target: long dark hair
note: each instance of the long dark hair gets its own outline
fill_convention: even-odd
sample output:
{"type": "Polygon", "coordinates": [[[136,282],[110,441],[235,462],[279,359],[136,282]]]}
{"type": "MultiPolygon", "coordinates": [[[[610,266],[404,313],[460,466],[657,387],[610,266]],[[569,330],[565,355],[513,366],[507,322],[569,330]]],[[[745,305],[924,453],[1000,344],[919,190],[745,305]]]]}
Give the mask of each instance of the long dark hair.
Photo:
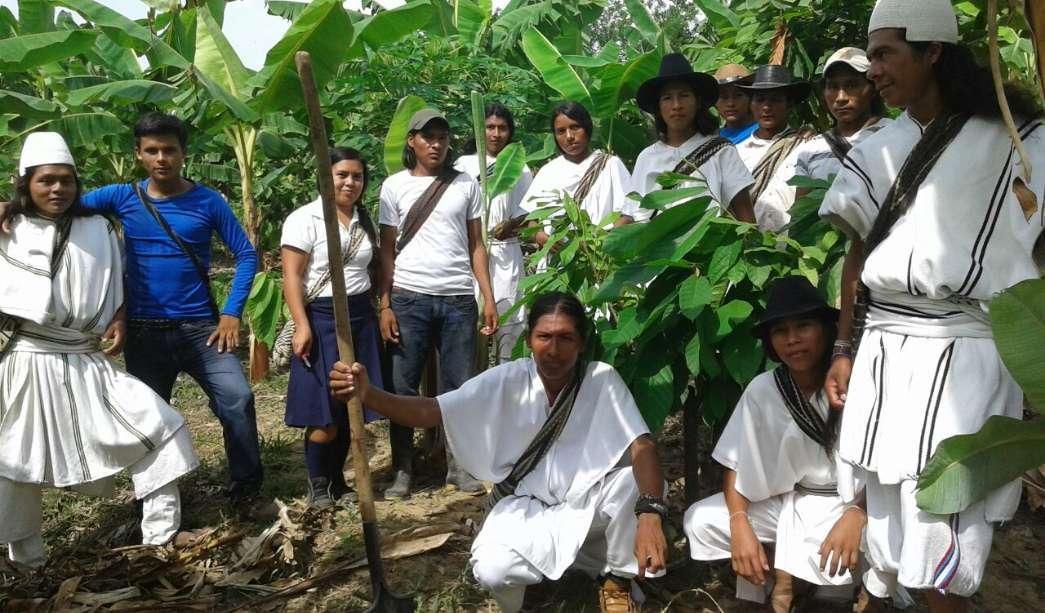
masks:
{"type": "MultiPolygon", "coordinates": [[[[594,130],[593,120],[588,110],[580,103],[573,101],[569,101],[559,105],[553,110],[550,120],[550,128],[554,138],[555,130],[555,120],[560,115],[565,116],[577,122],[585,131],[589,140],[589,149],[594,130]]],[[[556,147],[560,153],[563,153],[561,148],[555,139],[556,147]]]]}
{"type": "MultiPolygon", "coordinates": [[[[411,147],[409,143],[409,138],[425,130],[420,129],[418,130],[410,130],[404,143],[401,159],[403,166],[407,169],[411,170],[415,168],[418,162],[416,155],[411,147]]],[[[447,171],[453,168],[453,151],[448,141],[447,153],[444,158],[442,171],[447,171]]],[[[446,128],[449,134],[450,127],[447,123],[446,128]]]]}
{"type": "Polygon", "coordinates": [[[559,291],[552,291],[539,296],[530,307],[527,319],[527,335],[532,332],[540,318],[545,315],[559,313],[570,318],[583,341],[587,340],[591,323],[586,311],[580,301],[574,295],[559,291]]]}
{"type": "MultiPolygon", "coordinates": [[[[717,134],[720,126],[718,118],[713,115],[710,110],[710,106],[706,104],[695,87],[691,83],[686,83],[700,101],[700,106],[694,119],[694,126],[699,133],[703,135],[713,135],[717,134]]],[[[656,130],[659,138],[663,141],[667,139],[667,127],[666,122],[662,119],[659,109],[653,113],[656,130]]]]}
{"type": "MultiPolygon", "coordinates": [[[[497,117],[504,119],[507,124],[509,132],[508,143],[511,143],[514,139],[516,128],[513,116],[510,110],[505,106],[498,102],[492,102],[486,105],[484,112],[484,118],[497,117]]],[[[478,149],[476,141],[477,135],[473,135],[466,142],[462,148],[463,155],[471,155],[476,154],[478,149]]]]}
{"type": "MultiPolygon", "coordinates": [[[[968,114],[989,118],[1002,118],[1001,109],[995,91],[992,75],[989,68],[979,65],[969,48],[951,43],[938,43],[943,47],[939,58],[933,66],[933,73],[945,105],[951,112],[968,114]]],[[[1033,94],[1010,82],[1004,87],[1009,106],[1014,116],[1025,120],[1041,117],[1042,109],[1033,94]]],[[[930,49],[931,42],[907,41],[917,55],[922,56],[930,49]]]]}
{"type": "MultiPolygon", "coordinates": [[[[0,215],[0,226],[19,215],[34,216],[39,216],[35,203],[33,203],[29,186],[30,182],[37,171],[45,165],[27,167],[25,175],[15,178],[15,195],[13,199],[0,215]]],[[[71,207],[63,214],[66,216],[81,217],[92,216],[94,212],[84,206],[81,199],[83,188],[81,180],[74,167],[73,172],[76,183],[76,192],[71,207]]]]}
{"type": "Polygon", "coordinates": [[[366,161],[358,150],[350,147],[333,147],[329,150],[330,162],[332,166],[342,161],[351,160],[359,162],[362,167],[364,180],[360,195],[353,207],[358,214],[360,223],[370,242],[373,253],[368,267],[372,275],[379,269],[381,264],[378,254],[379,244],[377,230],[372,217],[364,201],[367,187],[369,183],[369,170],[366,161]]]}

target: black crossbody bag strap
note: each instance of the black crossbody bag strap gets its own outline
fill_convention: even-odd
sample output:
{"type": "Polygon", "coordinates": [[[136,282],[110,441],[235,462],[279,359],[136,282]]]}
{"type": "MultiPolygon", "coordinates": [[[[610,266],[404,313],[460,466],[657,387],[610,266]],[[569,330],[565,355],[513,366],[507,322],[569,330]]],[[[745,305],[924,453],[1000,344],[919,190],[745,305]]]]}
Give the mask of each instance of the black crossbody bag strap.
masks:
{"type": "Polygon", "coordinates": [[[174,231],[156,208],[150,197],[145,192],[138,183],[131,183],[132,188],[146,209],[160,225],[166,233],[178,246],[190,260],[196,269],[198,274],[203,282],[207,294],[209,306],[215,320],[219,320],[220,312],[211,291],[209,276],[207,270],[196,255],[174,231]]]}

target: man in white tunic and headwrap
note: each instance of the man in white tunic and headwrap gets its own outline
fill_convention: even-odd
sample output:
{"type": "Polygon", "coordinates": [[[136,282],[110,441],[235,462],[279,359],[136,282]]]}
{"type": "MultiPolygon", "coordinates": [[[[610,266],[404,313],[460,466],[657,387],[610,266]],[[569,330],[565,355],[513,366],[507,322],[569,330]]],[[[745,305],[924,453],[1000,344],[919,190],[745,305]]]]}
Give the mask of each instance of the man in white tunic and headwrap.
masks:
{"type": "Polygon", "coordinates": [[[768,186],[755,203],[755,211],[765,229],[779,231],[790,222],[790,210],[796,201],[808,193],[809,188],[798,188],[788,183],[795,177],[802,177],[825,180],[838,174],[848,150],[893,121],[884,117],[884,105],[873,84],[866,76],[870,63],[864,51],[853,47],[844,47],[833,53],[826,61],[820,83],[823,99],[834,120],[832,128],[797,146],[776,171],[768,186]]]}
{"type": "Polygon", "coordinates": [[[869,75],[888,105],[905,109],[896,121],[855,147],[822,204],[821,215],[850,235],[851,244],[844,268],[840,339],[851,335],[859,349],[854,363],[851,346],[840,341],[825,385],[833,408],[844,406],[839,453],[867,477],[869,571],[863,580],[871,594],[883,598],[894,583],[925,591],[931,611],[963,611],[980,584],[990,549],[994,524],[1011,519],[1020,498],[1020,481],[1008,483],[956,514],[941,516],[919,510],[915,496],[917,479],[942,439],[978,431],[991,415],[1022,416],[1022,392],[999,358],[986,312],[990,299],[1014,284],[1040,275],[1031,253],[1045,223],[1042,201],[1045,190],[1045,140],[1040,109],[1031,97],[1010,89],[1008,97],[1034,176],[1026,183],[1025,168],[1004,125],[990,75],[960,43],[955,15],[949,0],[881,0],[873,11],[869,27],[869,75]]]}
{"type": "Polygon", "coordinates": [[[143,383],[121,371],[105,356],[119,353],[125,334],[122,255],[119,240],[108,219],[91,215],[80,203],[81,187],[69,149],[58,133],[35,133],[27,136],[20,162],[15,201],[6,208],[0,222],[9,225],[10,233],[0,235],[0,320],[11,337],[0,358],[0,543],[8,543],[10,560],[29,566],[41,566],[46,560],[42,538],[41,492],[44,487],[72,488],[98,494],[111,490],[113,474],[129,470],[137,497],[143,502],[142,534],[144,544],[162,544],[174,538],[180,523],[180,502],[177,479],[198,465],[183,418],[143,383]],[[113,343],[104,354],[98,343],[109,338],[113,343]]]}
{"type": "MultiPolygon", "coordinates": [[[[620,158],[600,150],[592,151],[590,145],[594,128],[593,120],[585,107],[576,102],[569,102],[556,107],[552,114],[551,127],[560,155],[540,168],[523,199],[522,207],[528,214],[541,207],[561,204],[564,194],[572,197],[593,223],[607,228],[632,223],[638,209],[638,203],[626,196],[632,189],[631,177],[620,158]],[[615,212],[620,215],[610,224],[608,217],[615,212]]],[[[551,228],[547,226],[536,233],[535,241],[542,248],[548,240],[551,228]]]]}
{"type": "MultiPolygon", "coordinates": [[[[718,96],[718,85],[713,77],[693,70],[688,60],[682,54],[674,53],[663,57],[658,76],[644,82],[637,91],[636,100],[639,107],[654,117],[659,139],[640,153],[636,161],[632,178],[636,191],[642,196],[661,188],[657,181],[658,176],[666,172],[686,174],[700,179],[719,210],[729,212],[739,219],[753,224],[755,220],[748,188],[755,182],[730,141],[718,135],[718,120],[712,116],[709,109],[714,106],[718,96]]],[[[641,208],[635,212],[635,221],[644,221],[652,218],[657,211],[641,208]]]]}
{"type": "Polygon", "coordinates": [[[528,343],[534,355],[489,369],[458,388],[435,399],[395,396],[368,385],[364,367],[339,363],[331,374],[332,393],[345,398],[356,392],[367,405],[392,419],[418,427],[444,426],[449,444],[462,467],[483,480],[496,483],[491,498],[492,507],[472,547],[472,570],[479,583],[492,592],[503,611],[513,613],[522,607],[525,588],[546,578],[557,580],[570,567],[607,577],[600,593],[602,610],[621,613],[638,611],[629,595],[628,578],[663,572],[666,546],[660,522],[668,509],[662,499],[664,483],[653,441],[629,391],[615,370],[607,364],[580,360],[589,326],[583,307],[574,296],[555,292],[537,298],[528,317],[528,343]]]}
{"type": "MultiPolygon", "coordinates": [[[[504,316],[520,297],[519,283],[526,269],[517,228],[526,213],[521,207],[521,202],[533,179],[530,169],[524,164],[522,174],[512,189],[493,198],[489,205],[488,226],[487,230],[490,237],[488,254],[491,284],[499,315],[504,316]]],[[[498,102],[486,106],[484,124],[485,134],[475,138],[484,137],[486,146],[486,164],[480,164],[478,154],[465,155],[456,160],[455,167],[478,180],[484,171],[489,177],[493,174],[497,157],[513,139],[515,134],[515,124],[511,111],[498,102]]],[[[495,337],[498,362],[509,361],[524,326],[522,309],[518,309],[509,320],[498,327],[495,337]]]]}

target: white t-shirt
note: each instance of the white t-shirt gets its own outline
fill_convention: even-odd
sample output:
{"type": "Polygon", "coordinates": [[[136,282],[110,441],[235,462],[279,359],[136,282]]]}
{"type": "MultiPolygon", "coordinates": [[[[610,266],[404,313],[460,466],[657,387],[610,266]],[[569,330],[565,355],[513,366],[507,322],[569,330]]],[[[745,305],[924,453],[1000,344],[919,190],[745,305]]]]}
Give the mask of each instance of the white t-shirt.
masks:
{"type": "MultiPolygon", "coordinates": [[[[446,296],[472,294],[474,281],[468,242],[467,221],[483,218],[482,199],[478,182],[466,173],[460,173],[450,184],[430,215],[412,240],[396,257],[393,283],[395,287],[430,295],[446,296]]],[[[383,226],[394,226],[400,233],[408,212],[434,180],[432,176],[414,176],[406,169],[387,178],[381,186],[379,223],[383,226]]]]}
{"type": "MultiPolygon", "coordinates": [[[[495,197],[491,202],[488,227],[488,231],[492,231],[498,224],[526,214],[520,205],[533,179],[533,176],[528,166],[524,165],[521,177],[512,189],[495,197]]],[[[461,156],[455,163],[455,168],[479,180],[479,167],[478,154],[461,156]]],[[[492,173],[496,159],[487,155],[487,172],[492,173]]],[[[517,242],[519,238],[513,237],[511,242],[517,242]]]]}
{"type": "MultiPolygon", "coordinates": [[[[751,174],[738,155],[735,147],[731,145],[720,150],[698,169],[692,176],[702,176],[707,184],[708,193],[723,210],[727,210],[733,199],[738,193],[752,185],[754,181],[751,174]]],[[[636,161],[632,177],[635,190],[642,196],[662,188],[655,180],[661,173],[673,171],[679,162],[713,137],[697,133],[677,148],[659,140],[643,150],[636,161]]],[[[649,220],[652,216],[653,210],[639,208],[636,212],[635,221],[649,220]]]]}
{"type": "Polygon", "coordinates": [[[736,146],[737,152],[739,156],[749,171],[753,171],[759,162],[771,146],[776,142],[777,138],[767,139],[762,139],[753,133],[750,137],[736,146]]]}
{"type": "MultiPolygon", "coordinates": [[[[588,214],[592,222],[597,224],[612,212],[618,212],[633,217],[638,209],[638,203],[626,196],[632,189],[630,173],[618,157],[611,155],[588,194],[580,205],[588,214]]],[[[560,201],[562,193],[574,194],[578,188],[582,178],[596,157],[593,153],[579,163],[570,162],[565,156],[560,155],[548,163],[539,170],[523,199],[522,208],[527,212],[531,212],[543,206],[560,201]]]]}
{"type": "MultiPolygon", "coordinates": [[[[304,281],[304,291],[307,292],[329,269],[329,259],[322,204],[318,199],[293,211],[284,221],[281,238],[281,245],[294,248],[309,254],[309,258],[304,281]]],[[[344,263],[344,272],[347,295],[357,295],[370,290],[371,280],[368,271],[368,266],[374,254],[373,247],[368,237],[364,237],[352,259],[344,263]]],[[[347,255],[352,237],[360,223],[358,210],[354,210],[349,228],[339,223],[342,256],[347,255]]],[[[331,285],[328,281],[317,297],[332,297],[333,293],[331,285]]]]}

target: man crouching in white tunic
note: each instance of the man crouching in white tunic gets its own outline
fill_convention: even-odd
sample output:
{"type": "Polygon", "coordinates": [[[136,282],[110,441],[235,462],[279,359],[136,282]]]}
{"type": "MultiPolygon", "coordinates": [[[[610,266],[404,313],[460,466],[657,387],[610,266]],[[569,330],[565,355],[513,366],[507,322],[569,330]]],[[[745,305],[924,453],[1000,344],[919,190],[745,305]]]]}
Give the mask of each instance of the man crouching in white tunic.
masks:
{"type": "Polygon", "coordinates": [[[770,287],[766,313],[755,329],[769,358],[782,363],[775,370],[758,375],[746,388],[714,450],[712,457],[726,468],[723,492],[694,503],[685,513],[684,528],[690,543],[691,556],[697,560],[730,559],[738,576],[737,597],[764,603],[766,585],[772,585],[772,610],[785,613],[791,610],[794,593],[793,577],[818,586],[838,586],[817,591],[846,600],[854,595],[852,571],[857,567],[866,514],[860,504],[846,505],[838,493],[835,446],[839,413],[829,411],[823,385],[836,332],[838,310],[830,307],[805,277],[793,276],[779,279],[770,287]],[[772,568],[762,543],[775,543],[772,568]]]}
{"type": "Polygon", "coordinates": [[[363,366],[338,363],[331,375],[331,392],[344,399],[355,393],[369,407],[404,425],[427,428],[442,424],[452,451],[462,466],[477,477],[496,484],[491,495],[492,508],[472,546],[472,571],[480,584],[491,591],[504,612],[516,612],[522,607],[525,588],[546,578],[558,580],[569,567],[606,577],[600,593],[602,611],[637,611],[628,586],[630,577],[663,574],[667,544],[660,524],[667,510],[662,498],[664,483],[655,446],[631,395],[618,373],[608,364],[580,360],[590,326],[582,304],[572,295],[555,292],[538,297],[528,315],[527,342],[534,355],[492,368],[436,399],[398,396],[370,387],[363,366]]]}
{"type": "Polygon", "coordinates": [[[173,539],[180,525],[180,502],[177,480],[199,464],[182,417],[143,383],[121,371],[105,356],[118,354],[125,337],[122,258],[119,239],[108,219],[90,215],[80,204],[81,186],[69,148],[58,133],[35,133],[27,136],[20,162],[15,201],[5,209],[1,221],[11,232],[0,234],[0,323],[5,341],[0,348],[0,543],[7,543],[10,560],[33,568],[45,564],[40,493],[44,487],[72,488],[95,495],[111,491],[113,474],[125,469],[130,472],[137,497],[143,501],[141,529],[144,544],[163,544],[173,539]],[[100,350],[100,339],[113,341],[105,353],[100,350]]]}

